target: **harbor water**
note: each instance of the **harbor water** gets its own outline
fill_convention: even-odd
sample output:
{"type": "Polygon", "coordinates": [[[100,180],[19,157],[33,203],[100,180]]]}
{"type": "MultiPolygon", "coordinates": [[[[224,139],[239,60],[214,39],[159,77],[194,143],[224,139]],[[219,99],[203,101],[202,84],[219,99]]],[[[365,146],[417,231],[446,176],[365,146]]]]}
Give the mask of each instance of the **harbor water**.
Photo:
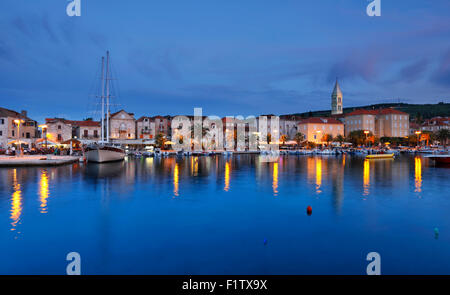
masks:
{"type": "Polygon", "coordinates": [[[279,157],[275,162],[266,161],[260,155],[236,155],[226,157],[220,155],[211,157],[127,158],[122,162],[102,164],[78,163],[58,167],[0,168],[0,274],[66,274],[66,254],[77,251],[81,256],[81,274],[362,274],[366,274],[367,254],[374,251],[380,253],[382,274],[450,274],[450,168],[435,167],[431,161],[420,156],[401,155],[393,159],[366,160],[361,156],[303,156],[288,155],[279,157]],[[307,214],[308,205],[313,209],[307,214]]]}

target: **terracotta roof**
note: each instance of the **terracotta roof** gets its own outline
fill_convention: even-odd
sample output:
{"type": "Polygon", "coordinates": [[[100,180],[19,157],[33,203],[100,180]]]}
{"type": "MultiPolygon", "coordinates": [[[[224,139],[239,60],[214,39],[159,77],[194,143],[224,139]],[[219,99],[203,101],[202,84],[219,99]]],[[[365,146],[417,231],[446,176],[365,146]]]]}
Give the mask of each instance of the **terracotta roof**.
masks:
{"type": "Polygon", "coordinates": [[[153,118],[151,117],[145,116],[140,117],[137,121],[137,122],[141,122],[145,119],[147,118],[148,119],[151,121],[153,121],[153,118]]]}
{"type": "Polygon", "coordinates": [[[346,114],[345,113],[345,117],[349,116],[366,115],[375,115],[379,113],[375,110],[368,110],[362,109],[358,109],[346,114]]]}
{"type": "Polygon", "coordinates": [[[64,122],[62,123],[75,126],[92,127],[100,127],[101,123],[99,121],[85,120],[83,121],[67,120],[63,118],[47,118],[45,119],[46,123],[55,123],[59,121],[64,122]]]}
{"type": "Polygon", "coordinates": [[[313,123],[316,124],[343,124],[342,122],[333,118],[329,117],[309,117],[311,118],[307,118],[300,121],[299,124],[313,123]]]}
{"type": "Polygon", "coordinates": [[[345,117],[351,116],[364,115],[378,115],[393,114],[408,115],[407,113],[394,109],[390,108],[386,108],[384,109],[369,110],[363,109],[358,109],[346,114],[345,113],[345,117]]]}
{"type": "Polygon", "coordinates": [[[100,127],[101,125],[102,124],[98,121],[87,120],[83,121],[69,121],[73,124],[72,125],[78,126],[89,127],[100,127]]]}
{"type": "Polygon", "coordinates": [[[378,110],[378,114],[393,114],[408,115],[407,113],[394,109],[390,108],[388,108],[384,109],[378,110]]]}
{"type": "Polygon", "coordinates": [[[21,119],[35,121],[28,117],[18,112],[4,108],[1,108],[0,106],[0,117],[12,117],[19,118],[21,119]]]}

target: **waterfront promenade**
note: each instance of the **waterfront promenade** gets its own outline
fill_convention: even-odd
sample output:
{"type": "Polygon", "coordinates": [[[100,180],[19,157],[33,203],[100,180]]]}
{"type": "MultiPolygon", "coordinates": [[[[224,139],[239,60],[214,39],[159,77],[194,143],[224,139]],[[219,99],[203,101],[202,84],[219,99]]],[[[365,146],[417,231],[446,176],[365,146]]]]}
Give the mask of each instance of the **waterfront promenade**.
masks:
{"type": "Polygon", "coordinates": [[[8,167],[29,166],[55,166],[78,162],[80,157],[74,156],[67,156],[45,155],[26,155],[22,156],[17,156],[13,157],[9,156],[0,156],[0,167],[8,167]]]}

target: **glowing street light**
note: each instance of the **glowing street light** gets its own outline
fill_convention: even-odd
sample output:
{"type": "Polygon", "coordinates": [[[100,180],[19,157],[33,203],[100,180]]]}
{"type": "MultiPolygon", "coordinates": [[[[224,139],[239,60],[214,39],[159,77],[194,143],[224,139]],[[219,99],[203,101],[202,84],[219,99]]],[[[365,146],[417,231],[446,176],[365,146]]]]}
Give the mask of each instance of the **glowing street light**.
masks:
{"type": "Polygon", "coordinates": [[[18,132],[17,130],[18,136],[17,134],[18,139],[17,142],[18,140],[19,150],[19,156],[21,156],[21,150],[20,135],[20,123],[22,123],[25,121],[17,119],[13,121],[15,122],[14,123],[18,126],[18,132]]]}
{"type": "Polygon", "coordinates": [[[44,132],[45,140],[45,148],[47,148],[47,130],[48,126],[46,124],[43,124],[38,126],[38,127],[42,128],[43,134],[44,132]]]}
{"type": "Polygon", "coordinates": [[[364,129],[364,133],[366,137],[365,140],[366,138],[366,143],[367,145],[368,136],[370,132],[371,131],[365,130],[364,129]]]}
{"type": "Polygon", "coordinates": [[[419,130],[417,131],[415,131],[415,133],[417,136],[417,145],[418,147],[420,143],[419,138],[422,132],[419,130]]]}

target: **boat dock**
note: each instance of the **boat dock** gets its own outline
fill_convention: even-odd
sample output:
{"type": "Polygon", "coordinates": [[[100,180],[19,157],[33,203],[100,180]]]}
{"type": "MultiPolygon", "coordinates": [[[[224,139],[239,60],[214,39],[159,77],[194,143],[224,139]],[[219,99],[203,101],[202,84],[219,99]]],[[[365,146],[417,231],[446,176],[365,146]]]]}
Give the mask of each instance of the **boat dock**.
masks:
{"type": "Polygon", "coordinates": [[[67,156],[45,155],[26,155],[22,156],[0,156],[0,167],[17,167],[40,166],[56,166],[74,163],[80,161],[80,157],[76,156],[67,156]]]}

